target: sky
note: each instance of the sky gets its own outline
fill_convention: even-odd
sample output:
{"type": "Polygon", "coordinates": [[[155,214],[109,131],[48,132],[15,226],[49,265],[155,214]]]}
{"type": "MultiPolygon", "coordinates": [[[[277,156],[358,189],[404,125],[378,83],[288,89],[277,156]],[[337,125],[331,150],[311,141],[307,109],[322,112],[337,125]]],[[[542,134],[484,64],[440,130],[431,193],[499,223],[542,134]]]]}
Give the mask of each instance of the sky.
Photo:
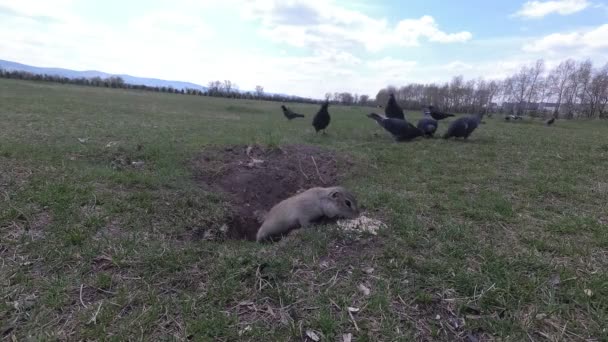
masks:
{"type": "Polygon", "coordinates": [[[389,85],[399,86],[409,83],[445,82],[458,75],[469,78],[499,79],[514,73],[522,66],[543,58],[550,69],[566,58],[591,59],[598,68],[608,62],[608,0],[493,1],[481,0],[378,0],[374,1],[348,0],[130,0],[0,0],[0,59],[44,67],[58,67],[79,70],[97,70],[112,73],[192,82],[204,85],[213,80],[231,80],[242,90],[252,90],[259,84],[268,92],[320,98],[327,92],[347,92],[375,96],[378,90],[389,85]]]}

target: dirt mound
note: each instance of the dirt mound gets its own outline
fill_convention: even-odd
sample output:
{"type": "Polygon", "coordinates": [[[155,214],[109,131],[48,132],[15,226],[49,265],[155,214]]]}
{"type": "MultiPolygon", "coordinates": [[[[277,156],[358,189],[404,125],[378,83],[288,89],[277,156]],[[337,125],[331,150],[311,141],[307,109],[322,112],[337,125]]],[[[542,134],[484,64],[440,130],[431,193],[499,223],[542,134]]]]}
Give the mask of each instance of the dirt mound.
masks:
{"type": "Polygon", "coordinates": [[[240,238],[253,240],[260,225],[264,214],[280,201],[308,188],[316,186],[331,186],[338,185],[339,167],[349,163],[343,159],[338,159],[334,152],[314,146],[304,145],[291,145],[278,148],[266,148],[259,146],[209,147],[202,151],[195,161],[197,179],[206,189],[221,192],[230,203],[232,213],[227,223],[229,229],[227,234],[231,238],[240,238]]]}

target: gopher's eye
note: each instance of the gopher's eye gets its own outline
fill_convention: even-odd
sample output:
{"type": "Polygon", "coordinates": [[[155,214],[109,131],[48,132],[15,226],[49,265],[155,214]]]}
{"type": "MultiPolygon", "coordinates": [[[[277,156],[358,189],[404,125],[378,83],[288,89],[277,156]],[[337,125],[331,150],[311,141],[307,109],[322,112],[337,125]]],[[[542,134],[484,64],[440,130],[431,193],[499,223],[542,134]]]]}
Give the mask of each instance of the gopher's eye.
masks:
{"type": "Polygon", "coordinates": [[[351,202],[348,200],[346,200],[345,203],[350,209],[351,206],[351,202]]]}

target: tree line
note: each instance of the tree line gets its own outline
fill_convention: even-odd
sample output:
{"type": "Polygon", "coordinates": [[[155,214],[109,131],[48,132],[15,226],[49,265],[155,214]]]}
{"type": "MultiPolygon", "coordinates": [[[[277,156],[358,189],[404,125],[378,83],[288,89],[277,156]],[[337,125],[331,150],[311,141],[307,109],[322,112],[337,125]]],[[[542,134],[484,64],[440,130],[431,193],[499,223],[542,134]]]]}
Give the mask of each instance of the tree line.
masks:
{"type": "Polygon", "coordinates": [[[387,102],[390,93],[394,93],[397,100],[405,109],[418,110],[427,105],[435,105],[443,110],[455,112],[479,112],[537,116],[554,116],[568,119],[579,118],[608,118],[608,64],[596,69],[590,60],[578,61],[567,59],[551,69],[547,69],[544,60],[540,59],[535,64],[523,66],[518,72],[502,80],[489,80],[479,79],[465,80],[463,76],[456,76],[449,82],[441,84],[420,84],[414,83],[399,87],[391,86],[380,90],[376,96],[376,102],[381,105],[387,102]]]}
{"type": "Polygon", "coordinates": [[[279,94],[271,94],[264,92],[263,86],[256,86],[255,91],[242,92],[237,85],[229,80],[209,82],[208,86],[205,90],[188,88],[179,89],[171,86],[151,86],[130,84],[125,82],[121,77],[113,76],[106,78],[97,77],[87,78],[82,77],[78,78],[69,78],[64,76],[43,74],[37,74],[24,71],[10,70],[4,70],[0,67],[0,78],[48,82],[86,86],[112,88],[130,89],[166,93],[189,95],[221,97],[241,99],[250,99],[283,102],[320,103],[321,101],[316,99],[279,94]]]}
{"type": "MultiPolygon", "coordinates": [[[[418,110],[425,106],[432,104],[446,111],[459,112],[479,112],[537,116],[557,116],[568,119],[577,118],[608,118],[608,63],[600,68],[594,67],[590,60],[578,61],[568,59],[551,69],[546,68],[545,63],[542,59],[531,65],[524,66],[517,72],[503,80],[491,80],[477,79],[465,80],[463,76],[456,76],[449,82],[439,84],[433,83],[429,84],[413,83],[400,87],[390,86],[380,90],[373,100],[367,95],[360,95],[347,92],[325,93],[325,99],[335,104],[368,106],[369,105],[386,104],[390,93],[395,94],[397,100],[405,109],[418,110]]],[[[99,87],[129,89],[189,95],[262,100],[284,102],[319,103],[318,99],[278,94],[265,93],[263,86],[257,85],[254,91],[240,92],[238,85],[229,80],[209,82],[206,89],[178,89],[174,87],[137,85],[126,83],[121,77],[113,76],[106,78],[70,78],[57,75],[37,74],[24,71],[9,71],[0,68],[0,78],[5,78],[99,87]]]]}

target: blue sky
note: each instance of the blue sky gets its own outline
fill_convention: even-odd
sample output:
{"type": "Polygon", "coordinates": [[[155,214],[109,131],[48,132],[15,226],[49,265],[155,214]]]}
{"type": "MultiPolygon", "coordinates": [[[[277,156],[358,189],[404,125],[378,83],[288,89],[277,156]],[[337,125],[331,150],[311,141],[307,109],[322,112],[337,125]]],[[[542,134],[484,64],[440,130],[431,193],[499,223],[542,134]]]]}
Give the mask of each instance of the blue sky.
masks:
{"type": "Polygon", "coordinates": [[[268,91],[321,98],[326,92],[346,91],[374,96],[381,87],[416,82],[424,83],[449,81],[453,76],[462,75],[468,78],[502,78],[543,57],[550,68],[566,58],[591,59],[596,66],[603,66],[608,60],[608,0],[492,1],[471,0],[451,1],[429,0],[424,1],[260,0],[154,0],[150,1],[38,0],[0,0],[0,58],[40,66],[102,71],[193,82],[205,85],[210,81],[229,79],[246,91],[260,84],[268,91]]]}

